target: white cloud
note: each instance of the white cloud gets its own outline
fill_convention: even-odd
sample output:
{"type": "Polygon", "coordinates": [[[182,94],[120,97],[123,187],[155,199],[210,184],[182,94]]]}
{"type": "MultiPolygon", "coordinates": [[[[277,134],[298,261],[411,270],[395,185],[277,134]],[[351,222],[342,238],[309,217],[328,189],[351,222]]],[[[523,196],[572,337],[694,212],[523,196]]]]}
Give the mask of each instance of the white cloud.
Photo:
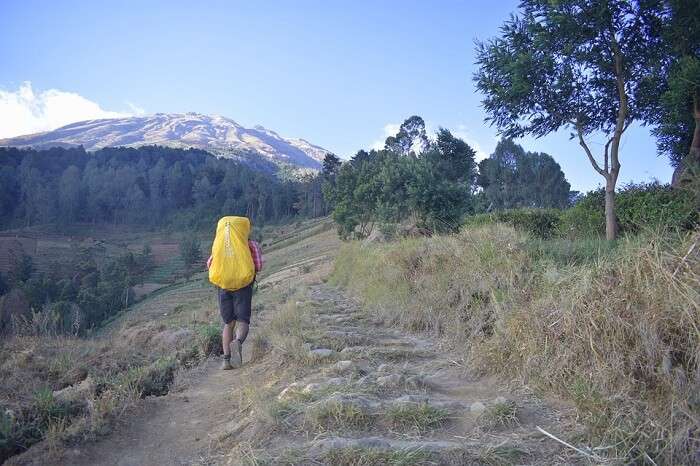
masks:
{"type": "Polygon", "coordinates": [[[98,104],[75,93],[52,89],[34,92],[30,82],[23,82],[16,91],[7,91],[0,89],[0,138],[5,138],[51,130],[61,127],[74,122],[95,119],[124,117],[143,114],[144,110],[131,103],[127,103],[131,111],[123,112],[108,111],[101,108],[98,104]]]}
{"type": "Polygon", "coordinates": [[[400,128],[400,124],[396,123],[389,123],[384,126],[383,131],[383,138],[375,141],[370,145],[370,149],[379,150],[384,148],[385,141],[387,137],[391,136],[395,136],[398,132],[400,128]]]}

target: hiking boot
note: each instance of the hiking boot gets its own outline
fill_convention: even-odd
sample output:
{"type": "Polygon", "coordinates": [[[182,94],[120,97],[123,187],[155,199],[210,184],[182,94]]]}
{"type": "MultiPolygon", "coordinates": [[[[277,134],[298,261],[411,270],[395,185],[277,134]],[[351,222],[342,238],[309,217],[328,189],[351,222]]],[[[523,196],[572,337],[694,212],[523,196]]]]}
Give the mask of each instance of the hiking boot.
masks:
{"type": "Polygon", "coordinates": [[[224,358],[222,362],[221,369],[222,370],[229,370],[233,369],[233,367],[230,362],[230,358],[224,358]]]}
{"type": "Polygon", "coordinates": [[[242,359],[242,343],[236,339],[230,343],[231,358],[235,367],[241,367],[243,362],[242,359]]]}

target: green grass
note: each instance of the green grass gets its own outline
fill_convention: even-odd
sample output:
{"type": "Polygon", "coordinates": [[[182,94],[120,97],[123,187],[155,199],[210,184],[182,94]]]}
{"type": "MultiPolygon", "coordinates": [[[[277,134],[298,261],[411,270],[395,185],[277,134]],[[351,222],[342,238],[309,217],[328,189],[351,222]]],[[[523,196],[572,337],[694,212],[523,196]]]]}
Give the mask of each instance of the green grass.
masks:
{"type": "Polygon", "coordinates": [[[495,430],[519,425],[518,413],[516,404],[510,400],[502,402],[498,402],[486,409],[479,417],[477,421],[480,427],[487,430],[495,430]]]}
{"type": "Polygon", "coordinates": [[[406,431],[414,431],[418,433],[424,433],[442,426],[448,422],[449,414],[447,410],[435,407],[425,403],[418,404],[410,403],[403,403],[390,407],[387,411],[386,416],[392,427],[406,431]]]}
{"type": "Polygon", "coordinates": [[[198,326],[196,332],[196,343],[201,355],[205,357],[211,355],[219,355],[223,353],[222,340],[222,324],[211,322],[209,323],[198,326]]]}
{"type": "Polygon", "coordinates": [[[348,430],[358,430],[365,429],[372,425],[374,420],[372,415],[359,405],[349,402],[340,402],[332,400],[320,402],[316,405],[309,408],[306,413],[305,420],[313,429],[319,431],[338,430],[344,432],[348,430]]]}
{"type": "Polygon", "coordinates": [[[168,284],[183,276],[185,270],[185,266],[182,258],[178,255],[171,258],[165,263],[154,268],[151,272],[144,280],[144,282],[151,283],[159,283],[168,284]]]}

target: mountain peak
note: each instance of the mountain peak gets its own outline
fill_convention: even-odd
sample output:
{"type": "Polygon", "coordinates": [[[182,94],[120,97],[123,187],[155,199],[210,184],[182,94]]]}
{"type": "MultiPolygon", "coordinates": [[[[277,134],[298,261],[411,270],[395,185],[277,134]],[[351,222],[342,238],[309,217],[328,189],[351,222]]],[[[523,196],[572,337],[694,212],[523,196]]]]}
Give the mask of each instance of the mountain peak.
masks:
{"type": "Polygon", "coordinates": [[[222,157],[245,158],[244,154],[254,152],[278,165],[290,165],[302,168],[320,169],[322,160],[329,151],[297,138],[284,138],[277,133],[260,125],[247,129],[229,118],[218,115],[211,116],[193,112],[185,113],[156,113],[152,115],[82,121],[70,124],[52,131],[22,136],[0,140],[0,146],[45,148],[57,146],[66,147],[81,145],[90,152],[104,147],[117,146],[135,147],[145,145],[159,145],[184,148],[191,147],[205,150],[222,157]]]}

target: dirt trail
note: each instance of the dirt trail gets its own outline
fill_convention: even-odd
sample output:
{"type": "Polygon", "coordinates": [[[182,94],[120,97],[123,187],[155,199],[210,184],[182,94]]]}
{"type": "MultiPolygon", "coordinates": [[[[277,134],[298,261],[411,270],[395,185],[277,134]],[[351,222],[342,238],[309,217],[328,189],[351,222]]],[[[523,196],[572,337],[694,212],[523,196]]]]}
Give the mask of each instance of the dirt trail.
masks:
{"type": "Polygon", "coordinates": [[[493,380],[471,377],[453,355],[440,349],[434,341],[385,326],[363,311],[357,302],[331,286],[319,283],[297,292],[297,305],[309,310],[319,339],[305,347],[314,362],[293,370],[293,379],[281,374],[290,369],[274,361],[249,363],[239,370],[225,372],[218,369],[218,361],[212,359],[188,374],[187,381],[164,396],[145,400],[142,411],[132,416],[107,439],[67,451],[62,465],[166,465],[262,463],[266,464],[576,464],[578,460],[556,443],[536,432],[535,425],[559,435],[568,428],[567,419],[529,394],[510,392],[493,380]],[[281,406],[274,425],[265,424],[266,417],[241,399],[242,389],[270,391],[275,395],[263,409],[281,406]]]}
{"type": "MultiPolygon", "coordinates": [[[[218,361],[210,360],[187,375],[189,379],[182,388],[175,387],[168,395],[160,397],[150,397],[144,400],[139,409],[115,430],[114,434],[94,444],[68,450],[59,465],[114,465],[125,466],[148,465],[183,465],[198,464],[214,448],[212,435],[223,430],[230,421],[230,399],[233,373],[218,371],[218,361]]],[[[234,376],[243,377],[244,372],[240,371],[234,376]]]]}

